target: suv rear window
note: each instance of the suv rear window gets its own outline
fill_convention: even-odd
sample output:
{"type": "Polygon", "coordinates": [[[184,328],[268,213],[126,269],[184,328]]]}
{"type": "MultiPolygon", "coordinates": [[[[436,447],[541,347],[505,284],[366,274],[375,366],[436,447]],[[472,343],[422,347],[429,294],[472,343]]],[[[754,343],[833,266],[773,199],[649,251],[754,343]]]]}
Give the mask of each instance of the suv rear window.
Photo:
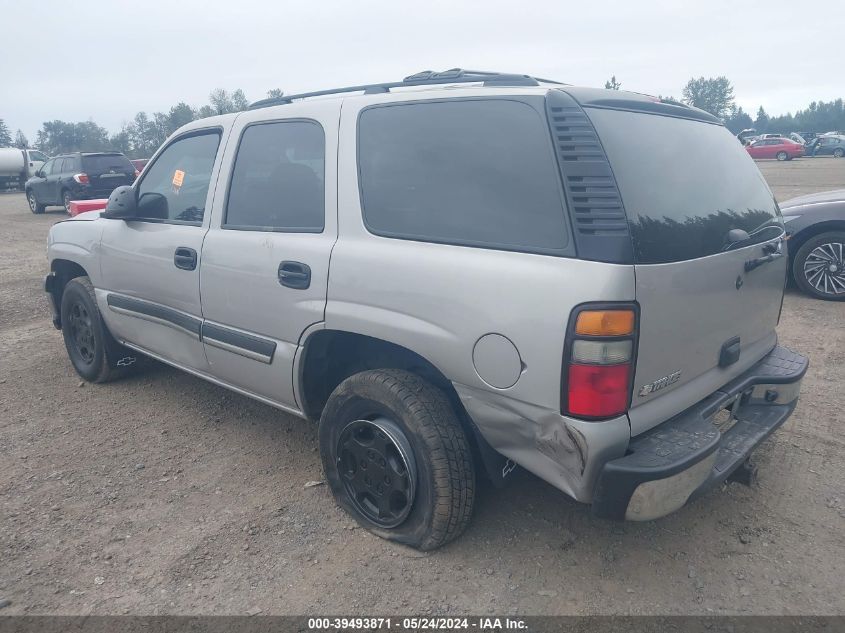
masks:
{"type": "Polygon", "coordinates": [[[111,171],[134,174],[135,168],[126,156],[121,154],[106,155],[98,155],[82,156],[82,169],[87,173],[107,173],[111,171]]]}
{"type": "Polygon", "coordinates": [[[359,121],[359,165],[361,197],[365,224],[375,234],[414,240],[553,254],[562,252],[568,241],[559,177],[545,119],[529,104],[514,100],[479,100],[475,99],[378,106],[362,110],[359,121]]]}
{"type": "Polygon", "coordinates": [[[586,108],[609,158],[631,227],[636,261],[641,264],[666,263],[700,258],[726,250],[763,242],[777,237],[783,230],[782,220],[772,194],[752,159],[729,131],[722,126],[672,117],[605,109],[586,108]],[[740,243],[728,244],[726,238],[730,229],[743,229],[749,234],[749,239],[740,243]]]}

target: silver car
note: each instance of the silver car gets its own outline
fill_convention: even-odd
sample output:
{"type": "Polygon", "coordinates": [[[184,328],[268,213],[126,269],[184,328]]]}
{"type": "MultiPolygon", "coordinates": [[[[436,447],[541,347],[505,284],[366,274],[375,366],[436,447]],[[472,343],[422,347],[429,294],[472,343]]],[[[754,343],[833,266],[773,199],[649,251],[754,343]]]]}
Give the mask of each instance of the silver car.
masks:
{"type": "Polygon", "coordinates": [[[52,226],[49,238],[50,272],[45,283],[74,368],[86,380],[102,383],[132,369],[143,354],[318,424],[325,476],[338,503],[362,525],[382,536],[428,551],[458,536],[470,521],[478,476],[502,485],[520,465],[608,519],[649,520],[671,513],[742,468],[748,455],[793,412],[808,360],[776,343],[786,270],[783,222],[775,200],[751,158],[718,120],[698,109],[637,94],[573,87],[519,75],[454,70],[414,74],[402,81],[283,97],[259,102],[244,112],[193,121],[165,141],[134,186],[115,189],[104,212],[87,213],[52,226]]]}

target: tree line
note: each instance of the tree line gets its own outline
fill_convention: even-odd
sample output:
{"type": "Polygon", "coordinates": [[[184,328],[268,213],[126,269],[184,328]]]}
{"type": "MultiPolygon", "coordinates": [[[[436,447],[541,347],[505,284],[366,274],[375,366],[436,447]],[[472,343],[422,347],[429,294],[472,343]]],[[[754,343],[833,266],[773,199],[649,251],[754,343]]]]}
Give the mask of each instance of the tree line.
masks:
{"type": "MultiPolygon", "coordinates": [[[[768,133],[814,132],[820,133],[845,129],[845,105],[842,98],[828,102],[813,101],[804,109],[776,116],[769,116],[761,104],[754,118],[735,103],[734,88],[725,75],[713,78],[691,78],[683,88],[681,100],[670,97],[660,97],[665,100],[678,101],[704,110],[723,120],[727,128],[735,134],[745,129],[754,128],[759,134],[768,133]]],[[[605,88],[619,90],[621,86],[614,75],[605,84],[605,88]]]]}
{"type": "MultiPolygon", "coordinates": [[[[241,88],[231,92],[218,88],[209,94],[209,103],[197,108],[181,101],[165,112],[139,112],[115,134],[92,121],[70,122],[59,120],[44,122],[36,137],[34,146],[49,155],[78,151],[120,151],[133,158],[145,158],[151,156],[170,134],[187,122],[215,115],[246,110],[249,102],[241,88]]],[[[660,96],[663,100],[677,101],[700,108],[723,120],[728,128],[735,134],[744,129],[753,128],[759,133],[822,132],[845,129],[845,106],[841,98],[829,102],[813,101],[806,109],[771,117],[761,105],[754,118],[735,103],[734,88],[725,75],[713,78],[691,78],[683,88],[681,99],[660,96]]],[[[30,142],[19,128],[13,137],[5,122],[0,118],[0,146],[30,147],[30,142]]],[[[622,85],[615,75],[605,83],[605,88],[619,90],[622,85]]],[[[283,97],[282,89],[274,89],[267,92],[267,98],[283,97]]]]}
{"type": "MultiPolygon", "coordinates": [[[[214,89],[209,96],[209,103],[199,107],[193,107],[184,102],[179,102],[166,112],[156,112],[149,115],[143,111],[139,112],[116,133],[111,133],[105,128],[90,120],[82,122],[69,122],[58,120],[44,122],[37,133],[34,146],[49,155],[80,151],[120,151],[132,158],[147,158],[176,130],[191,121],[217,115],[242,111],[248,108],[249,102],[241,88],[230,92],[224,89],[214,89]]],[[[5,122],[0,118],[0,147],[11,146],[22,148],[31,147],[30,142],[19,129],[13,139],[5,122]]],[[[268,91],[267,96],[271,98],[284,96],[279,88],[268,91]]]]}

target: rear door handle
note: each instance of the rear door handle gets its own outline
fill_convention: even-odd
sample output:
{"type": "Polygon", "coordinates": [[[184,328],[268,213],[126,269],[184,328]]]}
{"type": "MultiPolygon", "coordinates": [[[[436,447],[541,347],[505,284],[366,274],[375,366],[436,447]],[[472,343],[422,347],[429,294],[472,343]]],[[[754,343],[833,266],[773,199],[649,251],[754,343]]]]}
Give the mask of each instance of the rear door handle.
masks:
{"type": "Polygon", "coordinates": [[[194,249],[186,247],[178,247],[174,254],[174,263],[177,268],[188,270],[195,270],[197,265],[197,253],[194,249]]]}
{"type": "Polygon", "coordinates": [[[278,275],[279,283],[284,286],[295,289],[305,289],[309,288],[311,279],[311,270],[309,266],[303,263],[295,261],[282,261],[278,268],[278,275]]]}

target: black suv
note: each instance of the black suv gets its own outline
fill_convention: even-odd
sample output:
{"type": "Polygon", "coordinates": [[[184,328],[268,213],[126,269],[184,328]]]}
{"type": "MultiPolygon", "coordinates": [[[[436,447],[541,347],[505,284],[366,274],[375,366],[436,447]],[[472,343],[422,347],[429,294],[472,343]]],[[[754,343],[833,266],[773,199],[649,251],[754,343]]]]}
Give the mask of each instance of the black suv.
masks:
{"type": "Polygon", "coordinates": [[[107,198],[116,187],[132,184],[138,173],[132,163],[124,154],[117,152],[100,152],[98,153],[75,153],[57,156],[46,162],[36,174],[26,182],[25,189],[30,208],[33,213],[44,213],[45,207],[63,205],[66,211],[70,211],[69,205],[71,200],[107,198]]]}

